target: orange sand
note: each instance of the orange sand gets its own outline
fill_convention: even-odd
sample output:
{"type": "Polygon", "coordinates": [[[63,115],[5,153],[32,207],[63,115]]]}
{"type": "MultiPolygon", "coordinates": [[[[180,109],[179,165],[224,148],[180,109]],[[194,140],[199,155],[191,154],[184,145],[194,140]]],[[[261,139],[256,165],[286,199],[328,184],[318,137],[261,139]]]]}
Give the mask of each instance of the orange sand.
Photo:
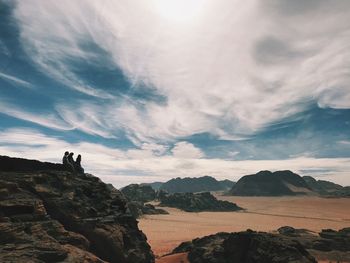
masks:
{"type": "Polygon", "coordinates": [[[223,231],[227,232],[240,231],[249,229],[264,231],[273,231],[282,226],[288,225],[297,228],[305,228],[317,232],[324,228],[338,229],[350,226],[350,198],[335,199],[331,199],[316,197],[233,197],[217,196],[218,198],[231,201],[246,209],[246,211],[240,212],[212,212],[190,213],[185,212],[172,208],[164,208],[171,214],[167,215],[154,215],[146,216],[139,220],[139,226],[146,235],[151,246],[156,255],[163,255],[170,252],[174,248],[182,242],[207,235],[223,231]]]}
{"type": "Polygon", "coordinates": [[[165,256],[156,260],[156,263],[189,263],[188,259],[187,258],[187,253],[178,253],[173,255],[165,256]]]}

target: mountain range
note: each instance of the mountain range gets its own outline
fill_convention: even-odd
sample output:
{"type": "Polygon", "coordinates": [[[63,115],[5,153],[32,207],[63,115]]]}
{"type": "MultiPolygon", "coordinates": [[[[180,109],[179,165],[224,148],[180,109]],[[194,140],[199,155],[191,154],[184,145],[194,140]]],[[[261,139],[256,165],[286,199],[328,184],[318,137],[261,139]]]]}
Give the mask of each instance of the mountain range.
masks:
{"type": "Polygon", "coordinates": [[[151,186],[155,190],[161,190],[165,191],[169,193],[192,193],[199,192],[222,191],[227,191],[232,188],[235,182],[228,180],[218,180],[210,176],[203,176],[201,177],[196,177],[192,178],[188,177],[184,178],[175,178],[163,183],[157,182],[146,184],[151,186]]]}

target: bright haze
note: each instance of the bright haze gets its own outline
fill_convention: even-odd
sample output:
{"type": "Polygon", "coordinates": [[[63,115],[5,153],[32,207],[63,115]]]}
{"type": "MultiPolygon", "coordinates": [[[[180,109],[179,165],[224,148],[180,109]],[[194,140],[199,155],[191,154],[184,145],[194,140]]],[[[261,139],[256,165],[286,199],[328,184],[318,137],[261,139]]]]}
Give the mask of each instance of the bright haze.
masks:
{"type": "Polygon", "coordinates": [[[266,169],[273,170],[289,169],[297,173],[348,185],[350,181],[350,2],[345,0],[251,0],[247,1],[227,0],[73,0],[28,0],[22,1],[0,0],[0,154],[59,162],[65,150],[82,154],[82,163],[86,170],[119,187],[134,182],[164,181],[174,177],[211,175],[219,179],[228,178],[236,181],[240,176],[266,169]]]}

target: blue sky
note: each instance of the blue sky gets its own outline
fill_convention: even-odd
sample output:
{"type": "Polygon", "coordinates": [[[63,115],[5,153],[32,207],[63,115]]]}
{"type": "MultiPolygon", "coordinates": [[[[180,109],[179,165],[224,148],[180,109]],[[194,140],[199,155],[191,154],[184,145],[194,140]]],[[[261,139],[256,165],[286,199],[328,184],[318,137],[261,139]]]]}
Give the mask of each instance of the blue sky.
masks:
{"type": "Polygon", "coordinates": [[[348,1],[252,0],[246,2],[227,0],[214,1],[204,0],[153,0],[141,2],[134,0],[96,1],[18,1],[0,0],[0,154],[59,162],[64,151],[69,150],[82,154],[85,169],[118,186],[136,182],[163,181],[176,176],[197,176],[208,175],[236,180],[243,175],[265,169],[290,169],[303,175],[310,175],[344,184],[350,184],[350,24],[350,5],[348,1]]]}

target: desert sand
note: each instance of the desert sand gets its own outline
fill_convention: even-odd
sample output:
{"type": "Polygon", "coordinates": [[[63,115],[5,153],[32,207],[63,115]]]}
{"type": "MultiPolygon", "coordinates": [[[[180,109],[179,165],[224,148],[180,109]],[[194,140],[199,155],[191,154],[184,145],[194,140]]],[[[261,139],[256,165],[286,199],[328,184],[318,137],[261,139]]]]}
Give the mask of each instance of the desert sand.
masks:
{"type": "Polygon", "coordinates": [[[159,256],[170,252],[183,241],[187,241],[199,237],[224,231],[229,232],[240,231],[248,229],[263,231],[274,231],[280,227],[288,225],[297,228],[305,228],[317,232],[324,228],[338,229],[350,226],[350,198],[322,198],[314,196],[292,197],[247,197],[217,196],[217,198],[234,202],[247,210],[240,212],[212,212],[190,213],[173,208],[164,208],[171,214],[167,215],[151,215],[143,217],[139,221],[139,226],[143,232],[147,235],[149,242],[155,254],[159,256]]]}

